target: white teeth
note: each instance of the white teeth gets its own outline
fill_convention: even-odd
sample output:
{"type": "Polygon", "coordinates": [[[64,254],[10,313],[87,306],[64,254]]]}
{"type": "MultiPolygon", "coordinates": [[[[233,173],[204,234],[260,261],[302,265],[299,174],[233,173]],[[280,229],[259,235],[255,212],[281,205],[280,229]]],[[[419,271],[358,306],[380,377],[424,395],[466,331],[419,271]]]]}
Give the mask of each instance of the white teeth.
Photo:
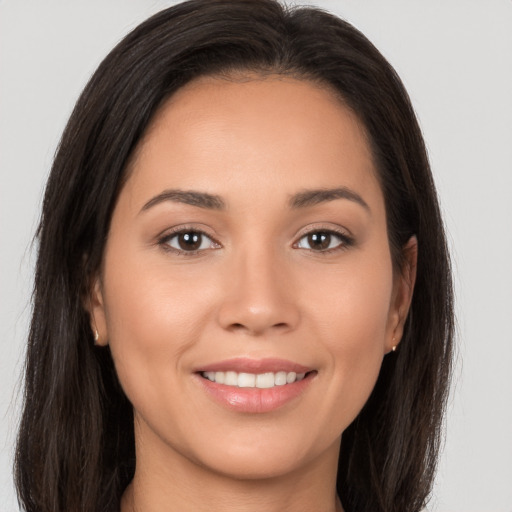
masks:
{"type": "Polygon", "coordinates": [[[244,373],[239,373],[238,376],[238,387],[255,387],[256,377],[254,374],[244,373]]]}
{"type": "Polygon", "coordinates": [[[296,379],[297,374],[294,372],[289,372],[287,375],[287,382],[288,384],[294,382],[296,379]]]}
{"type": "Polygon", "coordinates": [[[256,387],[259,388],[269,388],[274,387],[274,374],[272,373],[265,373],[263,374],[258,374],[256,377],[256,387]]]}
{"type": "Polygon", "coordinates": [[[305,378],[305,373],[301,373],[280,371],[275,373],[270,372],[259,374],[243,373],[239,373],[232,371],[220,372],[203,372],[202,375],[209,380],[216,383],[243,388],[261,388],[259,389],[271,388],[275,386],[281,386],[299,381],[305,378]]]}
{"type": "Polygon", "coordinates": [[[283,371],[281,371],[276,373],[274,378],[275,384],[275,385],[279,386],[283,385],[287,383],[287,373],[283,371]]]}
{"type": "Polygon", "coordinates": [[[236,372],[232,371],[228,371],[225,373],[224,384],[234,386],[238,386],[238,375],[236,372]]]}

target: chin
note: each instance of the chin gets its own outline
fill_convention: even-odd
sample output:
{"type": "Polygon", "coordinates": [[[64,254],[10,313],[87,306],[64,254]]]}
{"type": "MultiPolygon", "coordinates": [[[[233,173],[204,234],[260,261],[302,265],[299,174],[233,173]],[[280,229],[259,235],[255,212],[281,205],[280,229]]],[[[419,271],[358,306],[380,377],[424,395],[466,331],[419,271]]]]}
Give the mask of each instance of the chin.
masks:
{"type": "Polygon", "coordinates": [[[236,480],[251,480],[255,481],[259,480],[280,478],[298,471],[305,465],[306,461],[299,458],[285,455],[279,452],[267,456],[255,455],[248,457],[243,454],[232,454],[228,457],[224,455],[221,459],[203,461],[203,464],[207,469],[225,477],[236,480]]]}
{"type": "Polygon", "coordinates": [[[219,443],[213,442],[194,459],[203,467],[220,475],[239,480],[250,480],[273,479],[300,472],[302,468],[311,467],[315,460],[338,460],[340,436],[333,441],[326,438],[308,438],[308,433],[304,431],[265,432],[264,428],[258,433],[253,433],[249,442],[245,436],[228,435],[219,443]]]}

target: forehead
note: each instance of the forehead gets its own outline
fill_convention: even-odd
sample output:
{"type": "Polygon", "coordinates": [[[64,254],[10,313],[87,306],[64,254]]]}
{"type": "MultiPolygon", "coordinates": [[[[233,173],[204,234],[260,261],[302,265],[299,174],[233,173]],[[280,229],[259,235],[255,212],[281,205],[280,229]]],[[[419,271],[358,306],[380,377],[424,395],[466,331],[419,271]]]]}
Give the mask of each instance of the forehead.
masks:
{"type": "Polygon", "coordinates": [[[129,181],[136,181],[138,191],[151,186],[192,189],[203,188],[213,193],[224,194],[222,189],[231,186],[266,193],[271,189],[294,189],[345,186],[361,189],[371,189],[380,194],[372,157],[364,128],[354,113],[340,101],[330,89],[308,81],[280,76],[260,77],[247,76],[234,79],[203,77],[184,86],[163,104],[152,121],[139,145],[132,163],[129,181]]]}

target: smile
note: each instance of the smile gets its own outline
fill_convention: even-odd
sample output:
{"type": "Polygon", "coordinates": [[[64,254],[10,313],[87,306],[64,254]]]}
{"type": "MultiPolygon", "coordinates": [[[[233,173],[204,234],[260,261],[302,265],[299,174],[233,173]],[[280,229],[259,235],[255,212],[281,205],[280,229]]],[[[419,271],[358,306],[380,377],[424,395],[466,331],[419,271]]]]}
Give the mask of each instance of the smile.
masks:
{"type": "Polygon", "coordinates": [[[203,377],[218,384],[242,388],[256,388],[265,389],[272,388],[276,386],[283,386],[300,381],[305,377],[306,373],[298,373],[291,371],[284,371],[260,373],[256,374],[252,373],[229,371],[208,371],[200,373],[203,377]]]}
{"type": "Polygon", "coordinates": [[[288,404],[296,403],[315,384],[318,370],[288,360],[271,358],[259,359],[235,358],[208,364],[197,369],[194,373],[196,382],[209,398],[218,404],[230,410],[243,413],[267,413],[281,408],[288,404]]]}

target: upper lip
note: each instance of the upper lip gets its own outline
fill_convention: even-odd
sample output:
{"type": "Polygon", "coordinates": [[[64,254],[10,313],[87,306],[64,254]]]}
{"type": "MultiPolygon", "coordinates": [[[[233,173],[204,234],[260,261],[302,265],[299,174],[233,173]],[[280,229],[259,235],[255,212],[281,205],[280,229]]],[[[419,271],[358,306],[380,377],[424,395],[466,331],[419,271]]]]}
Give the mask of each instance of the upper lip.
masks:
{"type": "Polygon", "coordinates": [[[216,362],[202,366],[196,370],[200,372],[233,371],[239,373],[251,373],[255,374],[284,371],[288,372],[305,373],[312,371],[312,368],[288,360],[273,358],[251,359],[252,358],[239,357],[216,362]]]}

